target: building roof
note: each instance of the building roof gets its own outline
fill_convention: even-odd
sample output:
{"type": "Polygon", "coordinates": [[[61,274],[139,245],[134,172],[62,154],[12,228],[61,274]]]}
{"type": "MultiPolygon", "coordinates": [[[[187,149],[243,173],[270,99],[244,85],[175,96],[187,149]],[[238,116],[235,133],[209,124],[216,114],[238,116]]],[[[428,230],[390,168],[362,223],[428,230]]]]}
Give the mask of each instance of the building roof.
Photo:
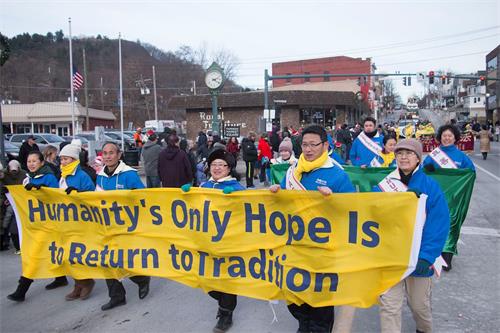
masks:
{"type": "MultiPolygon", "coordinates": [[[[286,100],[286,105],[312,106],[325,105],[348,105],[355,106],[355,95],[353,92],[335,91],[317,91],[295,90],[288,90],[284,91],[269,91],[269,104],[272,105],[274,100],[286,100]]],[[[218,95],[218,106],[225,108],[247,108],[251,107],[264,108],[264,91],[251,91],[253,92],[233,93],[227,93],[218,95]]],[[[170,99],[168,104],[168,108],[178,110],[201,109],[211,108],[211,95],[195,95],[193,96],[175,96],[170,99]]]]}
{"type": "MultiPolygon", "coordinates": [[[[71,122],[72,118],[72,108],[70,102],[40,102],[32,104],[6,104],[2,105],[2,110],[3,122],[8,123],[27,123],[34,122],[38,123],[45,122],[71,122]]],[[[112,112],[90,108],[89,109],[89,118],[105,120],[115,120],[116,118],[112,112]]],[[[75,118],[86,118],[86,109],[78,103],[75,103],[75,118]]]]}
{"type": "Polygon", "coordinates": [[[338,91],[351,92],[355,93],[361,90],[356,80],[343,80],[341,81],[312,82],[310,82],[299,84],[294,84],[276,87],[272,88],[272,91],[302,90],[305,91],[338,91]]]}

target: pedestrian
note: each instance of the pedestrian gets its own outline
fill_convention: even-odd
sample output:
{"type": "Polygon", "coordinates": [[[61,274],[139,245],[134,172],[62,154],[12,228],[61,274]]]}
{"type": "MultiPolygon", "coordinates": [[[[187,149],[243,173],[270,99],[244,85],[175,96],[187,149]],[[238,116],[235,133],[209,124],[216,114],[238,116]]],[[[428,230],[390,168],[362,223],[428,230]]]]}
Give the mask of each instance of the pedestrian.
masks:
{"type": "Polygon", "coordinates": [[[281,142],[281,140],[278,133],[279,129],[279,127],[275,125],[273,125],[272,128],[272,130],[270,138],[270,144],[273,152],[277,154],[279,150],[279,146],[281,142]]]}
{"type": "MultiPolygon", "coordinates": [[[[50,167],[44,163],[43,154],[39,151],[30,151],[27,157],[27,166],[28,170],[27,177],[23,180],[23,184],[28,191],[34,189],[38,190],[42,187],[58,188],[59,184],[50,167]]],[[[7,296],[7,298],[13,301],[21,302],[25,300],[25,296],[33,281],[32,279],[21,276],[19,280],[18,286],[15,292],[7,296]]],[[[55,280],[44,287],[48,290],[51,290],[62,286],[66,286],[68,282],[65,276],[55,277],[55,280]]]]}
{"type": "Polygon", "coordinates": [[[36,143],[35,138],[33,135],[29,135],[26,139],[22,144],[20,148],[18,157],[21,164],[21,168],[26,171],[28,171],[27,164],[27,159],[30,152],[35,151],[40,151],[38,146],[36,143]]]}
{"type": "MultiPolygon", "coordinates": [[[[68,195],[73,191],[82,192],[95,191],[95,185],[91,178],[80,166],[80,157],[81,147],[75,144],[68,144],[59,152],[61,175],[59,183],[59,188],[64,189],[68,195]]],[[[64,297],[68,302],[79,298],[83,300],[87,299],[90,295],[95,284],[94,279],[75,279],[75,284],[73,290],[64,297]]]]}
{"type": "Polygon", "coordinates": [[[147,188],[156,188],[161,187],[161,184],[158,172],[158,163],[160,152],[162,151],[162,147],[158,142],[158,136],[153,132],[148,135],[148,141],[145,143],[141,152],[141,157],[143,162],[146,179],[147,188]]]}
{"type": "MultiPolygon", "coordinates": [[[[4,193],[2,193],[2,202],[4,203],[5,211],[2,222],[3,222],[3,230],[4,232],[2,242],[2,249],[8,250],[10,241],[11,239],[15,250],[14,254],[20,255],[21,253],[20,249],[19,236],[15,214],[13,209],[8,200],[5,200],[4,193]]],[[[21,185],[26,177],[26,172],[21,169],[20,163],[16,160],[11,160],[8,164],[3,180],[4,185],[21,185]]]]}
{"type": "MultiPolygon", "coordinates": [[[[475,166],[469,157],[457,148],[455,144],[460,138],[460,133],[456,127],[451,124],[440,126],[436,135],[436,140],[441,144],[430,152],[423,162],[423,166],[427,172],[434,172],[436,168],[459,169],[469,169],[475,172],[475,166]]],[[[452,256],[457,254],[457,246],[461,225],[455,225],[451,227],[449,238],[445,245],[442,256],[448,266],[443,268],[446,272],[452,269],[452,256]]]]}
{"type": "Polygon", "coordinates": [[[195,153],[196,151],[193,147],[193,141],[191,140],[182,139],[179,144],[179,148],[184,151],[187,155],[191,168],[191,172],[193,176],[193,179],[192,183],[194,184],[196,180],[195,173],[196,175],[197,168],[196,157],[195,153]]]}
{"type": "Polygon", "coordinates": [[[142,147],[143,145],[142,131],[142,128],[140,127],[139,126],[136,130],[136,131],[133,136],[133,138],[137,149],[138,147],[139,151],[142,147]]]}
{"type": "Polygon", "coordinates": [[[377,157],[377,162],[379,163],[378,167],[396,167],[396,161],[394,151],[397,142],[395,137],[393,136],[388,135],[383,137],[383,147],[380,153],[377,157]]]}
{"type": "Polygon", "coordinates": [[[285,137],[279,146],[279,155],[276,159],[271,159],[271,164],[282,164],[286,163],[291,165],[296,163],[297,159],[294,154],[293,150],[293,146],[290,138],[289,137],[285,137]]]}
{"type": "Polygon", "coordinates": [[[422,145],[417,139],[403,139],[396,145],[395,150],[397,169],[391,173],[374,188],[375,191],[394,192],[400,192],[413,191],[427,195],[425,207],[425,216],[417,263],[413,272],[380,296],[380,316],[382,332],[401,332],[401,312],[404,299],[406,297],[416,323],[416,332],[432,332],[432,313],[431,304],[432,276],[434,272],[433,264],[440,255],[449,232],[450,220],[448,206],[444,195],[437,182],[425,174],[420,166],[422,159],[422,145]]]}
{"type": "MultiPolygon", "coordinates": [[[[96,191],[123,190],[143,189],[144,186],[136,170],[129,166],[120,160],[122,153],[119,146],[113,142],[106,142],[102,148],[102,156],[105,167],[99,173],[97,177],[97,182],[96,191]]],[[[110,299],[108,303],[104,304],[101,308],[103,312],[126,304],[126,292],[124,286],[119,280],[113,279],[106,279],[106,282],[110,299]]],[[[149,293],[150,277],[142,276],[133,276],[129,279],[138,285],[138,293],[140,299],[144,299],[149,293]]]]}
{"type": "Polygon", "coordinates": [[[495,130],[494,128],[495,133],[496,141],[499,142],[500,136],[500,121],[497,120],[495,123],[495,130]]]}
{"type": "Polygon", "coordinates": [[[369,167],[371,163],[377,160],[376,158],[380,153],[382,149],[382,144],[383,136],[379,134],[376,128],[376,120],[371,117],[366,117],[363,123],[363,131],[357,136],[352,145],[350,152],[350,160],[354,166],[365,167],[369,167]]]}
{"type": "MultiPolygon", "coordinates": [[[[316,125],[312,125],[303,130],[302,135],[302,154],[299,158],[297,163],[291,166],[288,170],[286,176],[279,185],[277,184],[271,186],[269,190],[273,193],[278,192],[280,188],[290,190],[305,190],[318,191],[326,197],[333,193],[342,193],[355,192],[355,189],[344,170],[333,162],[329,157],[328,152],[329,144],[327,140],[327,133],[323,127],[316,125]]],[[[288,305],[288,309],[293,316],[298,320],[299,325],[298,332],[313,332],[330,333],[334,323],[334,306],[313,307],[305,302],[301,305],[292,304],[288,305]]]]}
{"type": "Polygon", "coordinates": [[[487,158],[488,153],[490,150],[490,143],[493,139],[493,135],[490,130],[489,131],[487,127],[484,123],[481,130],[478,134],[477,132],[477,136],[480,141],[480,151],[484,160],[488,159],[487,158]]]}
{"type": "Polygon", "coordinates": [[[240,146],[238,140],[234,135],[233,137],[231,137],[227,145],[227,151],[232,154],[236,162],[238,159],[238,155],[240,150],[240,146]]]}
{"type": "Polygon", "coordinates": [[[89,155],[87,150],[83,149],[82,149],[80,153],[80,165],[81,169],[87,173],[95,185],[96,184],[97,174],[96,170],[89,165],[89,155]]]}
{"type": "Polygon", "coordinates": [[[246,175],[245,173],[246,181],[246,188],[255,188],[253,183],[254,171],[256,162],[258,157],[258,153],[257,148],[255,145],[256,133],[250,130],[247,137],[242,140],[241,148],[243,153],[243,160],[245,161],[246,169],[246,175]]]}
{"type": "Polygon", "coordinates": [[[167,139],[167,147],[160,152],[158,163],[158,175],[159,175],[162,187],[168,187],[179,188],[184,184],[191,183],[193,179],[192,168],[187,155],[186,152],[179,148],[179,137],[175,134],[170,134],[167,139]]]}
{"type": "MultiPolygon", "coordinates": [[[[207,160],[210,177],[208,181],[199,186],[204,188],[221,189],[225,195],[236,191],[246,190],[237,180],[236,167],[236,161],[231,153],[220,149],[212,152],[207,160]]],[[[219,309],[218,307],[217,318],[218,320],[213,330],[215,332],[226,332],[232,325],[232,314],[236,307],[237,303],[237,296],[233,294],[213,290],[209,292],[210,296],[218,301],[219,309]]],[[[184,192],[188,192],[191,188],[191,184],[184,184],[181,188],[184,192]]]]}
{"type": "Polygon", "coordinates": [[[352,137],[350,132],[347,127],[347,124],[343,124],[340,129],[337,133],[336,138],[338,143],[339,141],[342,146],[342,150],[343,154],[341,155],[344,160],[347,161],[349,160],[349,155],[352,143],[352,137]]]}
{"type": "Polygon", "coordinates": [[[265,131],[264,133],[262,133],[257,147],[258,153],[258,160],[260,163],[260,172],[259,179],[262,184],[263,182],[265,186],[269,186],[268,176],[267,175],[267,171],[270,167],[270,161],[273,157],[273,154],[271,146],[269,143],[268,135],[265,131]]]}
{"type": "Polygon", "coordinates": [[[53,173],[59,181],[61,174],[61,172],[59,166],[58,153],[58,149],[55,147],[51,145],[47,145],[43,150],[42,154],[43,153],[45,164],[51,168],[53,173]]]}

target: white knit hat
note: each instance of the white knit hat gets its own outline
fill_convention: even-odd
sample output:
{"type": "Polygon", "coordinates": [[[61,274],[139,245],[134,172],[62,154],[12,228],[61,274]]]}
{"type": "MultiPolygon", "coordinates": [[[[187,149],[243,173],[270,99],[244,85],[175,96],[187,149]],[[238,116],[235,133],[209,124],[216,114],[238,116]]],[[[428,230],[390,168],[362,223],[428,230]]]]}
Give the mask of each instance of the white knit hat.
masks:
{"type": "Polygon", "coordinates": [[[75,145],[81,148],[82,147],[82,143],[81,139],[72,139],[71,144],[74,145],[75,145]]]}
{"type": "Polygon", "coordinates": [[[81,150],[79,146],[73,144],[69,144],[65,146],[64,146],[61,151],[60,150],[59,156],[64,156],[71,157],[76,160],[79,160],[79,155],[81,150]]]}

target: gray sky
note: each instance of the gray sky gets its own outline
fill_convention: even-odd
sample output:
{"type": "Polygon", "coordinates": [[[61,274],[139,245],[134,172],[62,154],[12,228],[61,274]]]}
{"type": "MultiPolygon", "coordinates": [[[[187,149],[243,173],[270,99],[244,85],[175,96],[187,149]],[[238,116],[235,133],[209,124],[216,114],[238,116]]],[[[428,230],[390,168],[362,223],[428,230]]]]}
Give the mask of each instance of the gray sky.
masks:
{"type": "MultiPolygon", "coordinates": [[[[43,34],[61,29],[68,35],[68,17],[72,18],[73,36],[93,36],[100,34],[116,39],[120,31],[124,39],[147,42],[167,51],[173,51],[183,44],[197,49],[204,43],[212,50],[224,48],[235,54],[240,60],[236,80],[239,84],[253,88],[262,88],[264,68],[271,70],[271,62],[343,55],[357,57],[371,57],[377,66],[379,72],[408,72],[440,70],[468,73],[485,68],[485,55],[500,43],[500,6],[498,0],[446,1],[442,0],[398,1],[322,1],[318,0],[302,1],[259,0],[184,1],[79,1],[74,0],[58,1],[20,1],[1,0],[0,31],[10,37],[25,32],[43,34]]],[[[415,85],[398,91],[404,96],[422,89],[415,85]]],[[[398,78],[394,80],[399,88],[402,79],[398,78]]]]}

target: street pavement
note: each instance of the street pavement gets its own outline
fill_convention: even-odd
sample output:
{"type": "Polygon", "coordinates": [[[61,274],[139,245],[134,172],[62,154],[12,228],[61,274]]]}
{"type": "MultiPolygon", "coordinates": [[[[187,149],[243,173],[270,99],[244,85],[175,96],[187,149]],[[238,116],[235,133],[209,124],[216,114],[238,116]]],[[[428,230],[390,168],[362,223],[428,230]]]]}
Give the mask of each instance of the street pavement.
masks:
{"type": "MultiPolygon", "coordinates": [[[[166,279],[152,278],[150,296],[143,300],[138,299],[136,285],[127,280],[123,283],[127,291],[127,305],[103,313],[99,307],[108,301],[107,290],[104,280],[97,281],[93,294],[88,300],[67,302],[63,297],[71,291],[72,285],[47,292],[44,287],[50,280],[35,281],[30,289],[25,303],[15,303],[6,299],[7,295],[15,290],[21,270],[20,257],[9,251],[2,251],[0,255],[0,332],[142,332],[211,332],[216,320],[217,303],[199,289],[194,289],[166,279]]],[[[434,281],[432,296],[434,327],[435,332],[497,332],[500,325],[500,271],[498,263],[500,232],[500,207],[498,199],[500,195],[500,144],[494,141],[487,161],[483,161],[478,150],[471,156],[477,168],[477,177],[467,219],[464,224],[458,248],[460,254],[453,259],[453,269],[434,281]]],[[[283,302],[273,306],[278,320],[273,322],[273,311],[268,302],[240,297],[234,315],[234,325],[229,332],[296,332],[297,323],[288,312],[283,302]]],[[[377,305],[367,309],[358,309],[355,314],[352,332],[379,332],[380,328],[377,305]]],[[[415,325],[406,304],[403,313],[403,332],[415,332],[415,325]]],[[[264,187],[257,180],[258,188],[264,187]]],[[[239,164],[240,171],[243,166],[239,164]]]]}

